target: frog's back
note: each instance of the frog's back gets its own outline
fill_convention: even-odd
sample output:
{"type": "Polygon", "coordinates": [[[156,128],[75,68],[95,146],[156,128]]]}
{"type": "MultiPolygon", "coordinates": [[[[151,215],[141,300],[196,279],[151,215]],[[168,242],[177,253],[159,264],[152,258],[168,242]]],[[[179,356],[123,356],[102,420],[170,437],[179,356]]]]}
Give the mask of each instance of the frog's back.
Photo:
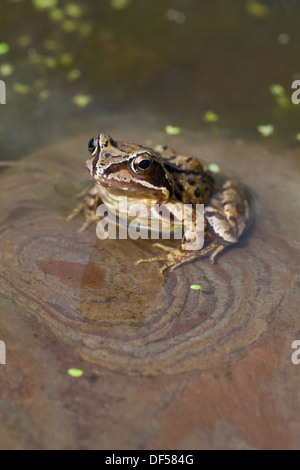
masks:
{"type": "Polygon", "coordinates": [[[161,153],[166,171],[170,174],[170,178],[173,182],[173,194],[176,199],[187,204],[198,204],[205,203],[213,192],[214,185],[214,181],[212,176],[209,172],[205,171],[203,165],[195,158],[191,156],[185,156],[177,153],[169,147],[165,146],[161,153]]]}

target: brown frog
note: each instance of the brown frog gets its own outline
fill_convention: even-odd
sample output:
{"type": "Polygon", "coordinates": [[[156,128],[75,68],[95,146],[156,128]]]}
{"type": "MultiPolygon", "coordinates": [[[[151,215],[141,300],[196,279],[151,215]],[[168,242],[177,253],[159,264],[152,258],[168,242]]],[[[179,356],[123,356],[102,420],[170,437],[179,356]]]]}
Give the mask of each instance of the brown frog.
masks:
{"type": "MultiPolygon", "coordinates": [[[[236,243],[253,221],[254,215],[254,203],[250,192],[246,186],[234,180],[224,180],[221,185],[216,183],[212,174],[194,157],[181,155],[166,146],[159,152],[147,147],[131,143],[114,141],[109,135],[102,134],[90,140],[88,148],[91,155],[86,164],[86,168],[94,184],[85,194],[84,199],[67,219],[71,220],[84,209],[86,221],[79,231],[85,230],[92,222],[100,220],[96,215],[96,208],[102,200],[108,208],[115,210],[121,196],[127,196],[129,204],[137,202],[145,204],[149,207],[154,204],[166,204],[170,211],[181,205],[191,205],[192,210],[191,224],[195,223],[194,215],[196,204],[204,204],[204,245],[201,250],[187,251],[187,246],[189,230],[185,230],[180,250],[173,250],[166,255],[145,260],[140,260],[137,264],[141,262],[164,261],[161,272],[169,268],[172,270],[182,264],[204,256],[209,256],[213,263],[217,255],[228,246],[236,243]]],[[[117,213],[120,220],[127,218],[127,213],[117,213]]],[[[157,245],[166,250],[171,251],[167,246],[157,245]]]]}

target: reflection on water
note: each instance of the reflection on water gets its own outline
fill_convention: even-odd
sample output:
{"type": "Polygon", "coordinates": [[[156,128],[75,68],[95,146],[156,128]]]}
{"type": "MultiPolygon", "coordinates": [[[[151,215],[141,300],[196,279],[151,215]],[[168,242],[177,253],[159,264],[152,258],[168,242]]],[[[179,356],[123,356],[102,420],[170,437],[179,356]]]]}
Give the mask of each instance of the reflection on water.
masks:
{"type": "Polygon", "coordinates": [[[291,82],[300,77],[298,57],[300,3],[296,0],[248,1],[216,0],[209,2],[187,1],[109,0],[80,2],[73,0],[25,0],[16,2],[7,0],[1,4],[0,31],[0,78],[7,84],[7,104],[0,107],[0,158],[4,160],[17,158],[49,142],[79,133],[85,133],[89,136],[98,132],[97,119],[116,113],[130,112],[134,115],[142,115],[158,130],[170,125],[207,134],[226,134],[236,138],[273,139],[299,145],[299,108],[291,103],[291,82]]]}

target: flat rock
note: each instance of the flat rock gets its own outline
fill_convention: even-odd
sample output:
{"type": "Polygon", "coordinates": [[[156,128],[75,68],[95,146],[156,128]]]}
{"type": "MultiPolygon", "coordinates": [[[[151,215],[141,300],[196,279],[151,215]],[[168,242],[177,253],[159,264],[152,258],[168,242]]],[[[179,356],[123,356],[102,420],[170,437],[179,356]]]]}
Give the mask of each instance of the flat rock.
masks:
{"type": "MultiPolygon", "coordinates": [[[[21,160],[19,166],[8,169],[0,174],[0,338],[7,344],[7,365],[0,366],[3,388],[1,408],[6,410],[0,425],[0,445],[4,448],[174,448],[287,448],[299,446],[299,424],[300,402],[297,392],[297,367],[291,363],[291,345],[300,330],[297,308],[299,301],[296,285],[299,262],[299,188],[299,151],[278,149],[220,139],[199,141],[196,136],[176,138],[176,149],[220,165],[223,172],[248,184],[258,196],[256,224],[238,245],[227,250],[213,266],[208,259],[200,259],[163,276],[159,275],[159,263],[135,266],[135,260],[161,254],[150,240],[98,240],[94,226],[82,233],[77,233],[83,218],[67,223],[65,218],[77,203],[75,195],[88,183],[83,167],[87,154],[85,136],[49,147],[21,160]],[[72,379],[65,371],[75,363],[85,372],[81,379],[72,379]],[[189,287],[199,283],[203,288],[196,292],[189,287]]],[[[144,143],[148,135],[117,135],[113,137],[144,143]]]]}

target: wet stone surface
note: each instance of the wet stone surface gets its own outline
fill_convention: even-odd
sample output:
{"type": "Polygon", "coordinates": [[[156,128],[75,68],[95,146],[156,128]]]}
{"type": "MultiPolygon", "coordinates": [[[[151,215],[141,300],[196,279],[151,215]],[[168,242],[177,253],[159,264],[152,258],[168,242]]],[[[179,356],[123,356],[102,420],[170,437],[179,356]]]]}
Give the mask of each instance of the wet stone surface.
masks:
{"type": "MultiPolygon", "coordinates": [[[[75,195],[87,182],[83,167],[86,156],[86,136],[51,146],[23,159],[18,167],[8,169],[0,175],[0,333],[7,346],[7,365],[0,368],[1,386],[0,440],[2,448],[165,448],[289,448],[299,446],[299,408],[297,367],[291,363],[291,345],[300,329],[297,308],[299,297],[296,288],[299,248],[296,241],[299,230],[297,197],[299,184],[299,151],[267,148],[258,145],[219,139],[200,142],[194,135],[186,144],[186,136],[176,137],[176,148],[219,165],[223,172],[248,184],[257,194],[258,210],[256,224],[238,246],[228,249],[214,266],[206,259],[200,259],[163,276],[159,276],[159,264],[134,266],[137,259],[161,254],[151,241],[113,240],[99,241],[93,227],[81,234],[76,232],[83,221],[80,217],[67,225],[65,219],[76,203],[75,195]],[[84,375],[77,380],[67,375],[69,366],[84,370],[84,375]],[[203,289],[196,291],[189,287],[199,283],[203,289]]],[[[148,134],[133,134],[115,137],[144,144],[148,134]]]]}

